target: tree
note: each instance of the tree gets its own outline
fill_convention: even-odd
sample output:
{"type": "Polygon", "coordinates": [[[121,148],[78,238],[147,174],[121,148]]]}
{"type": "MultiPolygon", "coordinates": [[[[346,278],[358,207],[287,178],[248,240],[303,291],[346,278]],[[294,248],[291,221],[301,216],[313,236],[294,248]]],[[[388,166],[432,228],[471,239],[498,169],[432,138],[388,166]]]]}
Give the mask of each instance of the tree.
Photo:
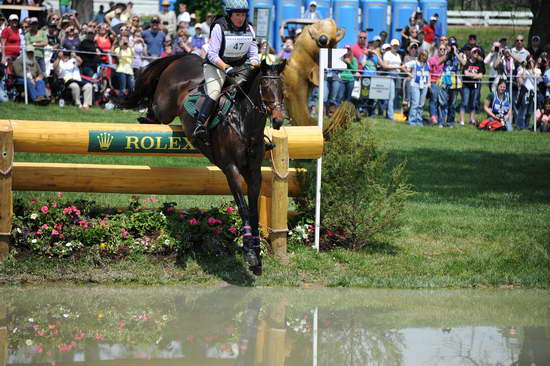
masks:
{"type": "Polygon", "coordinates": [[[93,17],[93,0],[73,0],[72,2],[73,6],[73,10],[74,8],[78,14],[78,18],[81,23],[87,22],[91,20],[93,17]]]}
{"type": "Polygon", "coordinates": [[[543,47],[547,49],[549,48],[550,40],[550,28],[548,25],[548,20],[550,17],[550,1],[546,0],[529,0],[531,10],[533,14],[533,18],[532,23],[529,34],[529,40],[532,36],[537,35],[541,37],[543,47]]]}

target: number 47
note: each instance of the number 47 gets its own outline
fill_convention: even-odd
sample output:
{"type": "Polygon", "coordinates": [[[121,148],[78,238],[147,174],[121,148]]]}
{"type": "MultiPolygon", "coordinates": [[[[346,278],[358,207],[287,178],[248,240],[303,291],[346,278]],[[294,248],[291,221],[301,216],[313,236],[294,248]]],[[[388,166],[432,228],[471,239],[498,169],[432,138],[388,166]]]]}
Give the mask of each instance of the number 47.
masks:
{"type": "Polygon", "coordinates": [[[232,47],[236,50],[241,50],[244,45],[244,43],[235,43],[234,47],[232,47]]]}

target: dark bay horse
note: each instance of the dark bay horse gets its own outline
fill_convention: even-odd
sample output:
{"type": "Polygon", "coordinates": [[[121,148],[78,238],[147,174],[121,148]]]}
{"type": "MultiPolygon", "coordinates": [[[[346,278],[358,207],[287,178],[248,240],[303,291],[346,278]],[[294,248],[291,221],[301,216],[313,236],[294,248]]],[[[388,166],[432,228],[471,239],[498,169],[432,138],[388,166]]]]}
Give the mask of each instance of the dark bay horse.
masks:
{"type": "Polygon", "coordinates": [[[147,67],[137,81],[135,92],[119,104],[123,108],[140,108],[147,107],[152,111],[159,122],[168,123],[178,114],[181,119],[184,131],[191,141],[209,160],[223,171],[235,200],[243,223],[243,240],[244,256],[252,272],[257,275],[261,274],[262,268],[260,247],[258,202],[261,186],[261,164],[265,153],[264,134],[266,119],[271,118],[273,128],[278,129],[282,126],[284,116],[283,97],[283,87],[280,75],[286,64],[268,65],[264,62],[258,67],[252,69],[247,82],[237,88],[234,103],[224,121],[209,131],[209,144],[193,138],[192,133],[196,125],[195,119],[182,106],[187,97],[195,92],[203,79],[203,60],[197,55],[177,55],[156,60],[147,67]],[[244,197],[241,176],[248,186],[248,205],[244,197]]]}

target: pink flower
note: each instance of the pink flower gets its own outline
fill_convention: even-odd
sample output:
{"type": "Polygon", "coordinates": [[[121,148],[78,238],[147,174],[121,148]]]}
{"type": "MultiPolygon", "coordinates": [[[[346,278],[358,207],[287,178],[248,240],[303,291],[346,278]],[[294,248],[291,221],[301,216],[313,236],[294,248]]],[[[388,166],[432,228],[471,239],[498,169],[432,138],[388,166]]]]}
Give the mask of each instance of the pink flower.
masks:
{"type": "Polygon", "coordinates": [[[108,225],[108,221],[105,219],[101,219],[103,220],[99,221],[99,225],[102,226],[106,226],[108,225]]]}
{"type": "Polygon", "coordinates": [[[42,230],[38,230],[36,233],[36,235],[38,235],[39,236],[43,234],[43,231],[42,230]]]}
{"type": "Polygon", "coordinates": [[[56,325],[52,324],[48,325],[48,328],[51,329],[55,329],[56,327],[56,325]]]}
{"type": "Polygon", "coordinates": [[[46,224],[44,224],[40,227],[43,229],[47,229],[50,227],[46,224]]]}
{"type": "Polygon", "coordinates": [[[31,327],[35,330],[38,330],[39,329],[39,325],[35,324],[31,327]]]}
{"type": "Polygon", "coordinates": [[[218,220],[212,217],[209,217],[207,221],[209,223],[207,224],[214,225],[216,224],[218,220]]]}
{"type": "Polygon", "coordinates": [[[53,202],[52,204],[51,202],[51,207],[54,208],[55,208],[59,205],[55,202],[53,202]]]}
{"type": "Polygon", "coordinates": [[[80,220],[79,223],[80,227],[84,228],[85,229],[89,228],[89,223],[85,220],[80,220]]]}
{"type": "Polygon", "coordinates": [[[56,361],[54,360],[53,359],[50,363],[51,366],[56,366],[56,361]]]}
{"type": "Polygon", "coordinates": [[[49,210],[48,206],[42,206],[40,209],[41,212],[45,214],[47,214],[49,210]]]}
{"type": "Polygon", "coordinates": [[[104,336],[97,334],[99,335],[95,335],[95,339],[98,340],[103,340],[104,338],[104,336]]]}
{"type": "Polygon", "coordinates": [[[57,231],[61,231],[63,227],[63,224],[56,224],[55,226],[54,224],[54,229],[59,230],[57,231]]]}
{"type": "Polygon", "coordinates": [[[60,199],[63,197],[63,193],[61,192],[57,192],[57,198],[60,199]]]}
{"type": "Polygon", "coordinates": [[[173,207],[170,207],[166,209],[166,212],[169,214],[173,214],[175,210],[174,209],[173,207]]]}
{"type": "Polygon", "coordinates": [[[44,331],[38,331],[35,333],[39,336],[43,336],[46,335],[46,332],[44,331]]]}
{"type": "Polygon", "coordinates": [[[140,196],[133,195],[131,198],[132,200],[137,201],[140,199],[140,196]]]}
{"type": "Polygon", "coordinates": [[[233,227],[229,227],[228,230],[229,231],[234,234],[237,233],[238,229],[236,227],[232,226],[233,227]]]}
{"type": "Polygon", "coordinates": [[[143,204],[147,204],[149,200],[148,199],[144,199],[146,200],[143,200],[143,204]]]}
{"type": "Polygon", "coordinates": [[[59,232],[56,230],[52,230],[52,231],[51,235],[54,236],[59,235],[59,232]]]}
{"type": "Polygon", "coordinates": [[[38,200],[36,198],[32,198],[34,199],[31,199],[30,203],[31,201],[31,205],[32,204],[38,203],[38,200]]]}
{"type": "Polygon", "coordinates": [[[121,235],[123,238],[127,238],[129,236],[129,232],[127,230],[123,229],[121,231],[121,235]]]}
{"type": "Polygon", "coordinates": [[[35,347],[35,351],[38,353],[42,353],[44,351],[44,347],[42,345],[38,345],[35,347]]]}
{"type": "Polygon", "coordinates": [[[60,234],[59,237],[60,239],[64,239],[65,238],[63,234],[60,234]]]}
{"type": "Polygon", "coordinates": [[[191,218],[193,219],[188,220],[188,223],[191,225],[196,225],[200,222],[195,218],[191,218]]]}
{"type": "Polygon", "coordinates": [[[232,206],[227,206],[226,208],[226,212],[230,213],[231,214],[236,211],[235,210],[232,206]]]}
{"type": "Polygon", "coordinates": [[[214,235],[218,235],[222,233],[222,229],[217,229],[213,231],[213,233],[214,235]]]}
{"type": "Polygon", "coordinates": [[[153,203],[157,203],[158,201],[158,199],[156,197],[152,196],[148,199],[153,203]]]}

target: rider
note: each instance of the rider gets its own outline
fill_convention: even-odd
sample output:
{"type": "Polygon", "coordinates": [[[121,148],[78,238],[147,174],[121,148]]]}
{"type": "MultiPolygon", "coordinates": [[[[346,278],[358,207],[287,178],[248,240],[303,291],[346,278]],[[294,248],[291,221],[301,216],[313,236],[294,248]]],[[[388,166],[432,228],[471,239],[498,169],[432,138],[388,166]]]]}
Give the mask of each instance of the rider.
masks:
{"type": "Polygon", "coordinates": [[[209,46],[206,60],[203,68],[205,83],[206,97],[199,111],[197,118],[197,126],[192,136],[206,141],[207,133],[205,123],[216,106],[224,83],[227,76],[234,78],[239,73],[240,83],[244,82],[250,69],[249,65],[256,66],[260,64],[254,28],[247,22],[248,0],[226,0],[226,15],[217,19],[213,24],[211,28],[209,46]]]}

